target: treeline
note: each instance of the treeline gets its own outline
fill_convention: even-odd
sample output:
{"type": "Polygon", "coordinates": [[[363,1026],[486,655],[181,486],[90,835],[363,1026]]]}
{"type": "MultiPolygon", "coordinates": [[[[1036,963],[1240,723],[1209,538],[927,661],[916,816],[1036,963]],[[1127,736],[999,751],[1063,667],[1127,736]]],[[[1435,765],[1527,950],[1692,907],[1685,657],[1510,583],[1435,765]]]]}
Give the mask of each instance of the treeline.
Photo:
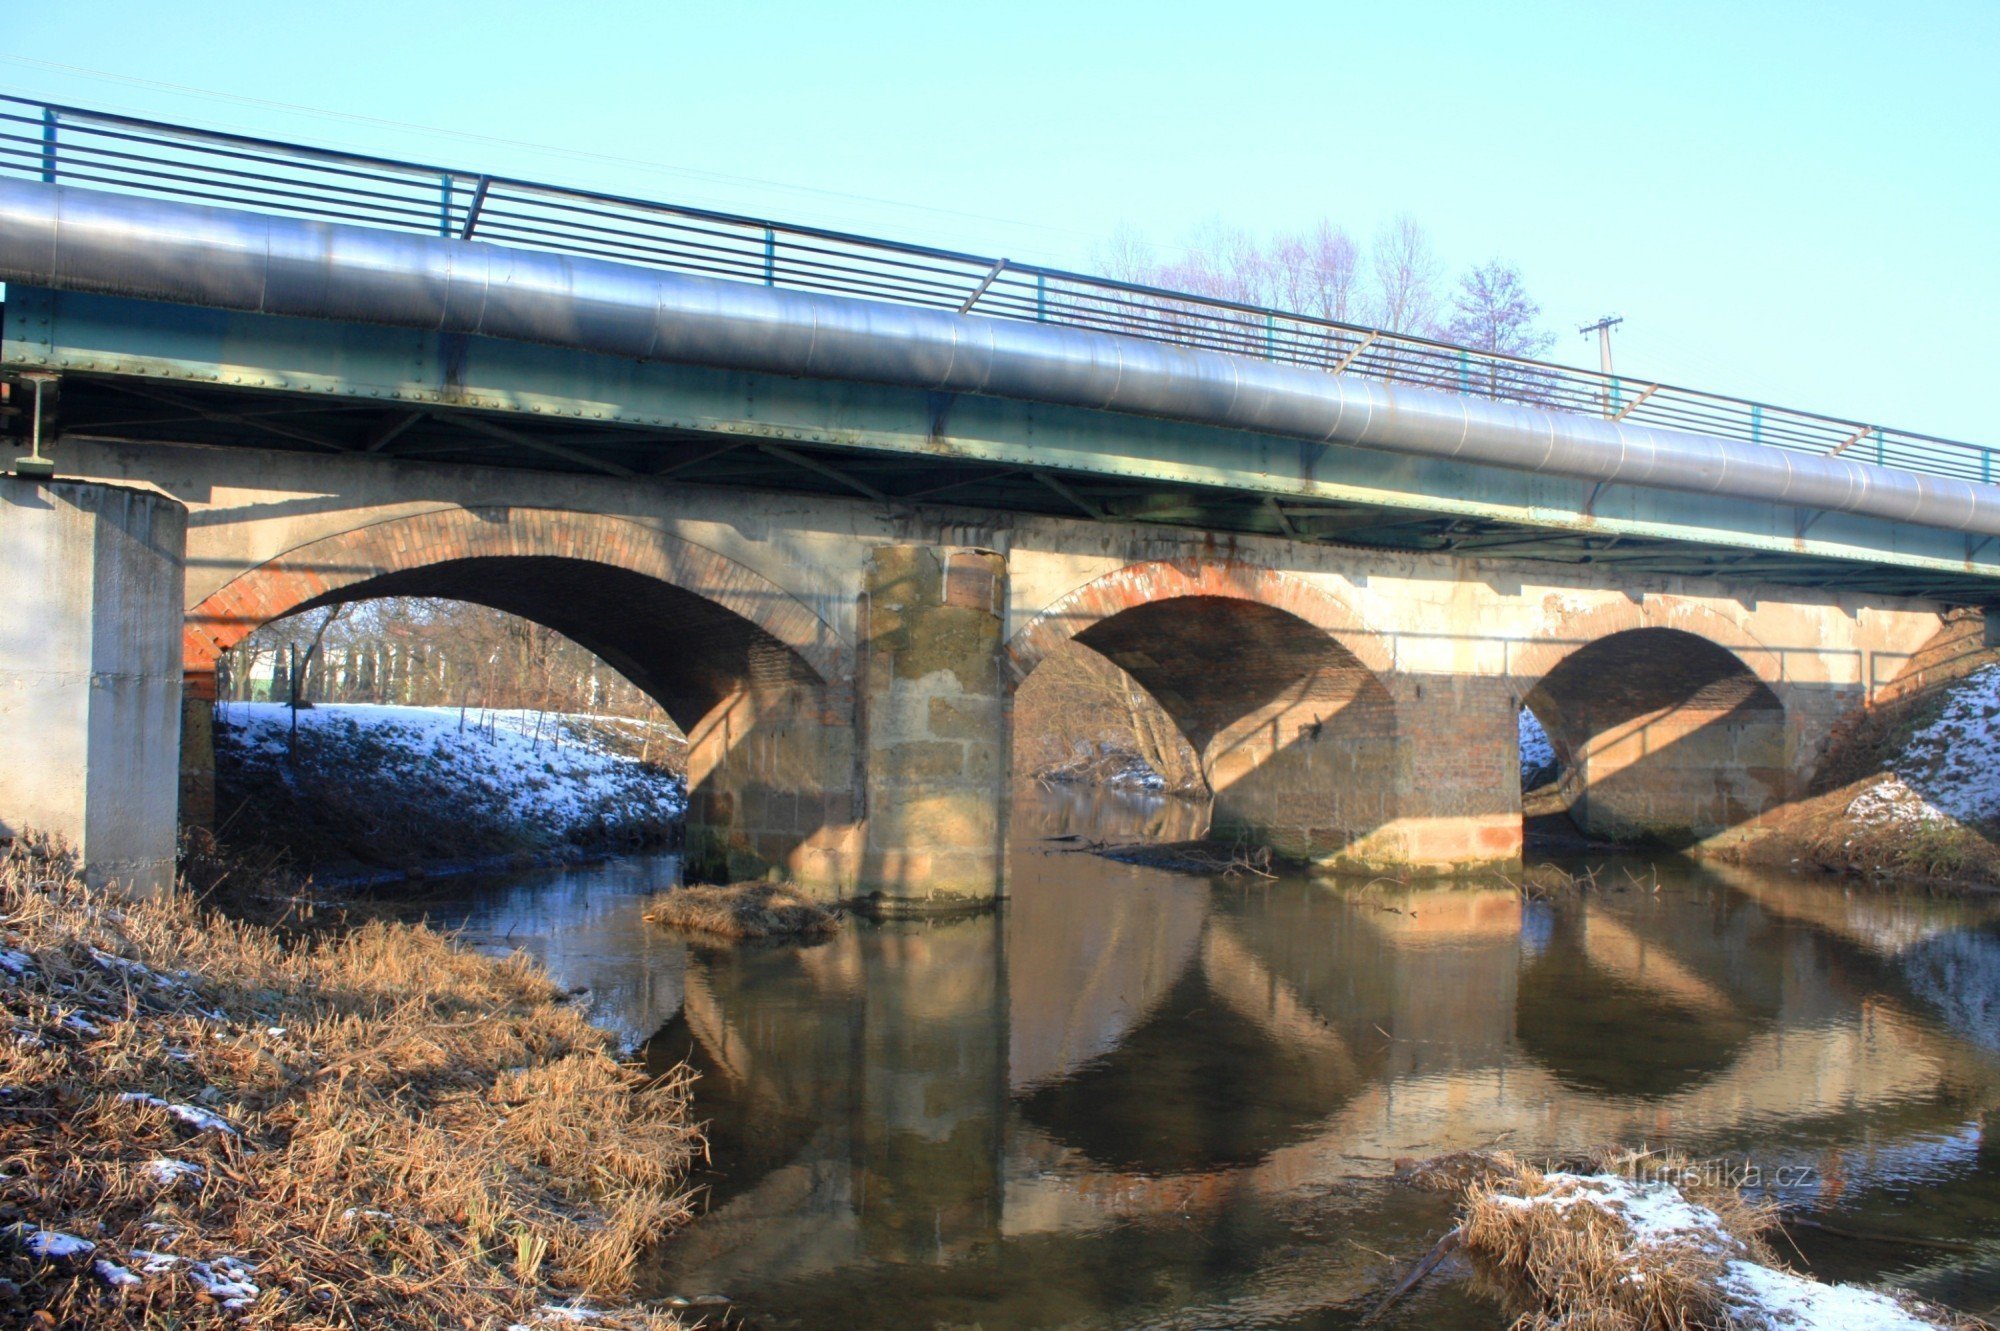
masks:
{"type": "Polygon", "coordinates": [[[1096,255],[1098,266],[1115,279],[1437,339],[1476,349],[1529,357],[1543,355],[1553,344],[1553,335],[1539,326],[1541,308],[1529,294],[1517,266],[1494,258],[1451,277],[1426,228],[1406,213],[1384,226],[1365,246],[1332,220],[1260,238],[1245,230],[1213,224],[1194,234],[1175,259],[1160,259],[1149,242],[1133,230],[1123,231],[1096,255]]]}
{"type": "Polygon", "coordinates": [[[386,598],[315,610],[271,622],[246,637],[218,663],[218,697],[235,700],[289,701],[296,672],[299,698],[309,702],[365,702],[424,706],[461,705],[623,716],[658,721],[667,720],[655,702],[594,654],[552,629],[504,612],[465,602],[419,598],[386,598]]]}

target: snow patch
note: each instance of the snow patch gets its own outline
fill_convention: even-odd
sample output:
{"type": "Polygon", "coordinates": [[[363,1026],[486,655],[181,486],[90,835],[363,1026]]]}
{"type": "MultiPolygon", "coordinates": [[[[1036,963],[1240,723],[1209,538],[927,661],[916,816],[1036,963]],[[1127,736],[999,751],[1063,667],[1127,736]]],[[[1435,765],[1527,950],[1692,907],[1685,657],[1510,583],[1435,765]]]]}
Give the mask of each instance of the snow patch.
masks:
{"type": "Polygon", "coordinates": [[[184,1181],[191,1181],[198,1184],[205,1172],[201,1166],[188,1162],[159,1156],[145,1165],[145,1171],[152,1180],[163,1187],[173,1187],[184,1181]]]}
{"type": "Polygon", "coordinates": [[[63,1260],[85,1256],[93,1252],[96,1246],[92,1241],[62,1232],[16,1225],[16,1232],[20,1234],[23,1247],[33,1256],[47,1260],[63,1260]]]}
{"type": "Polygon", "coordinates": [[[249,1278],[255,1271],[254,1265],[230,1256],[219,1256],[207,1262],[194,1262],[189,1265],[187,1274],[204,1292],[221,1301],[224,1307],[232,1309],[246,1307],[260,1295],[260,1288],[249,1278]]]}
{"type": "Polygon", "coordinates": [[[1884,780],[1866,789],[1849,803],[1846,812],[1848,820],[1860,826],[1905,825],[1944,821],[1947,815],[1904,782],[1900,776],[1892,774],[1884,780]]]}
{"type": "Polygon", "coordinates": [[[1727,1259],[1721,1292],[1732,1322],[1751,1331],[1937,1331],[1936,1325],[1917,1316],[1888,1295],[1854,1286],[1826,1284],[1749,1260],[1741,1243],[1727,1232],[1715,1211],[1689,1201],[1675,1186],[1665,1182],[1641,1182],[1611,1175],[1546,1174],[1547,1190],[1532,1196],[1495,1194],[1492,1201],[1517,1210],[1546,1207],[1564,1212],[1578,1205],[1592,1206],[1622,1220],[1633,1237],[1633,1250],[1691,1246],[1727,1259]]]}
{"type": "MultiPolygon", "coordinates": [[[[681,784],[661,769],[610,748],[607,732],[645,730],[651,723],[624,718],[514,710],[322,703],[296,713],[299,731],[333,745],[367,740],[406,752],[423,770],[411,787],[478,788],[492,792],[517,820],[546,827],[564,836],[588,830],[610,809],[625,818],[665,822],[684,813],[686,801],[681,784]]],[[[293,714],[286,704],[233,702],[217,705],[216,720],[248,761],[277,762],[286,751],[293,714]]],[[[668,740],[663,732],[654,748],[664,751],[668,740]]]]}
{"type": "Polygon", "coordinates": [[[1947,816],[1967,823],[2000,819],[2000,666],[1987,666],[1968,676],[1951,690],[1937,719],[1913,735],[1891,765],[1893,777],[1865,792],[1850,806],[1849,815],[1870,822],[1934,821],[1947,816]]]}
{"type": "Polygon", "coordinates": [[[1831,1285],[1748,1261],[1729,1262],[1722,1283],[1731,1308],[1747,1327],[1760,1331],[1936,1331],[1936,1325],[1914,1315],[1885,1294],[1849,1285],[1831,1285]]]}
{"type": "Polygon", "coordinates": [[[1555,768],[1557,760],[1552,744],[1538,718],[1524,706],[1518,713],[1519,755],[1521,778],[1525,785],[1555,768]]]}
{"type": "Polygon", "coordinates": [[[237,1131],[225,1118],[201,1107],[168,1101],[160,1097],[140,1092],[125,1092],[118,1097],[120,1102],[141,1104],[164,1109],[175,1118],[199,1131],[215,1131],[228,1135],[236,1135],[237,1131]]]}
{"type": "Polygon", "coordinates": [[[93,1264],[94,1271],[107,1284],[115,1288],[124,1288],[142,1284],[142,1279],[127,1268],[107,1259],[97,1259],[93,1264]]]}

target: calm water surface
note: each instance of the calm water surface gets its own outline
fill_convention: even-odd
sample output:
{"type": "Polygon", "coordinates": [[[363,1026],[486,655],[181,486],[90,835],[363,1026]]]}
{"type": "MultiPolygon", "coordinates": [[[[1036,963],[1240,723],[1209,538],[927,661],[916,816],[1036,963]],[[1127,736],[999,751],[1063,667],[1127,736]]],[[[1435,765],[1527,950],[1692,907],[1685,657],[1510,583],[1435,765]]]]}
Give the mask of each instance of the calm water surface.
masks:
{"type": "MultiPolygon", "coordinates": [[[[480,947],[530,950],[565,984],[590,987],[595,1015],[661,1067],[685,1058],[702,1073],[695,1096],[713,1143],[706,1217],[664,1245],[646,1270],[646,1293],[728,1293],[739,1325],[778,1328],[1325,1328],[1353,1326],[1449,1222],[1444,1202],[1385,1182],[1397,1159],[1496,1145],[1539,1159],[1621,1142],[1752,1164],[1826,1223],[1876,1238],[1800,1237],[1812,1269],[1829,1278],[1888,1280],[1981,1314],[2000,1302],[2000,1147],[1984,1131],[2000,1124],[2000,910],[1675,860],[1615,862],[1599,874],[1607,890],[1572,904],[1523,904],[1511,890],[1191,878],[1065,852],[1064,834],[1174,840],[1199,830],[1199,811],[1175,801],[1056,792],[1017,808],[1009,903],[999,916],[934,923],[854,923],[819,947],[714,949],[684,944],[638,919],[643,897],[673,881],[677,865],[664,856],[480,884],[430,910],[480,947]],[[1929,1237],[1973,1240],[1971,1252],[1893,1241],[1929,1237]]],[[[1449,1281],[1431,1281],[1381,1326],[1497,1329],[1505,1319],[1449,1281]]]]}

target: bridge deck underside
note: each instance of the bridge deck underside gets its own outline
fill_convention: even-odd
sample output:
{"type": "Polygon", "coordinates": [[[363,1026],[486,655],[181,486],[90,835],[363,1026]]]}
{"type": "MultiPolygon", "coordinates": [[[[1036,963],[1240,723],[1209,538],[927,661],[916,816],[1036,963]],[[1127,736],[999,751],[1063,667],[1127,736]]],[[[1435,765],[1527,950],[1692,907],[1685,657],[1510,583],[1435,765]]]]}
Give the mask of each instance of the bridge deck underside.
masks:
{"type": "Polygon", "coordinates": [[[377,327],[258,316],[14,287],[3,310],[0,367],[61,372],[57,425],[67,436],[378,456],[404,463],[469,464],[864,497],[897,505],[934,504],[1256,534],[1384,550],[1554,561],[1651,574],[1690,574],[1975,604],[2000,601],[2000,542],[1871,519],[1439,461],[1022,402],[613,360],[546,347],[377,327]]]}

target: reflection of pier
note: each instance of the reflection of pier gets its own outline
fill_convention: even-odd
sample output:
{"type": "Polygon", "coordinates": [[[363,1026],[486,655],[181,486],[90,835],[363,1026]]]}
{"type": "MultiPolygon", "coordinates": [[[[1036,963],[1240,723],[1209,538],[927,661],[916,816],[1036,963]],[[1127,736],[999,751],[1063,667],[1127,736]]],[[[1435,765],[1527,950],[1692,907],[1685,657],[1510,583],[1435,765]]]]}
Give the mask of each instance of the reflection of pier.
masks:
{"type": "MultiPolygon", "coordinates": [[[[669,1261],[681,1283],[721,1285],[782,1269],[797,1277],[882,1258],[937,1266],[1004,1243],[1158,1217],[1207,1226],[1333,1186],[1382,1178],[1395,1158],[1498,1144],[1538,1155],[1669,1139],[1686,1151],[1728,1151],[1750,1130],[1773,1150],[1829,1161],[1863,1120],[1887,1160],[1906,1137],[1915,1149],[2000,1102],[2000,1069],[1911,1001],[1848,998],[1860,940],[1942,935],[1909,922],[1781,913],[1785,898],[1749,890],[1635,894],[1563,906],[1524,937],[1519,900],[1505,890],[1372,891],[1206,882],[1059,856],[1016,857],[1014,900],[1003,918],[845,936],[826,947],[753,959],[695,959],[688,985],[688,1025],[708,1077],[703,1092],[753,1110],[767,1149],[740,1156],[711,1216],[674,1241],[669,1261]],[[1578,997],[1671,1049],[1585,1058],[1575,1049],[1578,997]]],[[[1357,1272],[1330,1260],[1314,1268],[1329,1300],[1351,1294],[1357,1272]]],[[[1873,1166],[1839,1157],[1857,1177],[1873,1166]]]]}

